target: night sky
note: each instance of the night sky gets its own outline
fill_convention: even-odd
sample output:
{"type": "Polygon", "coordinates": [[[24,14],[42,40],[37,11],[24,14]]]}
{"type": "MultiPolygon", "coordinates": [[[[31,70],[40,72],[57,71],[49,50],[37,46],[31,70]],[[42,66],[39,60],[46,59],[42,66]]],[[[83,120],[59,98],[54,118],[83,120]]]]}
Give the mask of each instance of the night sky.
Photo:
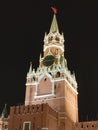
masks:
{"type": "Polygon", "coordinates": [[[80,120],[86,120],[86,116],[89,115],[88,118],[92,120],[98,119],[98,104],[98,20],[97,3],[88,1],[78,0],[77,1],[71,0],[34,0],[30,1],[2,1],[1,6],[0,13],[0,112],[6,102],[8,105],[8,110],[10,105],[15,105],[24,104],[26,76],[29,69],[30,60],[34,66],[32,67],[37,68],[39,61],[39,56],[43,51],[43,41],[45,32],[49,31],[51,23],[53,17],[53,13],[51,9],[52,6],[57,8],[58,11],[57,16],[58,23],[60,32],[64,32],[65,42],[65,56],[67,60],[69,70],[72,72],[75,71],[77,83],[78,83],[79,101],[79,112],[80,120]]]}

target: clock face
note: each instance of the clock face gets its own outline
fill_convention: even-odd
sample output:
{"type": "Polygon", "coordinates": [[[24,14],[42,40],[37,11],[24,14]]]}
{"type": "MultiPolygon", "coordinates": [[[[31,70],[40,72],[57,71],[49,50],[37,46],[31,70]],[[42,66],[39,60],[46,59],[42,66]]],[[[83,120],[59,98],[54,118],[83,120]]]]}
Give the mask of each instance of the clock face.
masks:
{"type": "Polygon", "coordinates": [[[46,56],[43,60],[43,64],[46,66],[50,66],[54,63],[55,59],[56,58],[52,55],[50,55],[46,56]]]}

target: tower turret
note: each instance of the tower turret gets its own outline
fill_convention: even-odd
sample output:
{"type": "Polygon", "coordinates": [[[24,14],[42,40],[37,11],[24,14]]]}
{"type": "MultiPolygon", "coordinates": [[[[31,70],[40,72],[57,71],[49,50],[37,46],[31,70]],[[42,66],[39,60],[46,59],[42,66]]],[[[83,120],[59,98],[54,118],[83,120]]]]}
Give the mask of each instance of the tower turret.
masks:
{"type": "Polygon", "coordinates": [[[1,114],[1,118],[7,118],[8,117],[7,108],[6,106],[8,105],[6,103],[1,114]]]}

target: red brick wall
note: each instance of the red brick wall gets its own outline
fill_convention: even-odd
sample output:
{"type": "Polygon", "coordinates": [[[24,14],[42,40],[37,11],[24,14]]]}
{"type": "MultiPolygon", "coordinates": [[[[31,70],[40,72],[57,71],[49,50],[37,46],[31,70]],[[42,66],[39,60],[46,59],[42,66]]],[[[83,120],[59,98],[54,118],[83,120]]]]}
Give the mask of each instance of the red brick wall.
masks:
{"type": "Polygon", "coordinates": [[[50,78],[45,75],[41,80],[38,86],[38,95],[43,95],[52,94],[52,83],[50,79],[48,79],[50,78]]]}
{"type": "Polygon", "coordinates": [[[73,130],[97,130],[98,128],[98,121],[89,121],[87,122],[79,122],[74,124],[73,130]]]}
{"type": "Polygon", "coordinates": [[[8,129],[11,130],[23,130],[23,123],[25,122],[29,122],[27,121],[31,122],[31,129],[29,130],[38,130],[39,127],[39,130],[41,130],[43,128],[47,128],[47,127],[51,128],[51,127],[55,130],[57,130],[57,118],[58,116],[57,112],[56,112],[49,107],[48,104],[42,104],[40,105],[24,106],[11,107],[10,110],[10,116],[9,125],[8,129]],[[53,121],[49,123],[48,121],[53,121]]]}

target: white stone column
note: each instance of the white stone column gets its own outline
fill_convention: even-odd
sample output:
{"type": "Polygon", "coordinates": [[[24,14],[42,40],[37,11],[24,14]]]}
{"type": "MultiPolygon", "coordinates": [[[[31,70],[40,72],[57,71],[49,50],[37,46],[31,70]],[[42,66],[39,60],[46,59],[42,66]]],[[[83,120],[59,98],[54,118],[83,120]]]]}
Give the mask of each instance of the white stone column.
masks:
{"type": "Polygon", "coordinates": [[[52,93],[54,96],[54,80],[52,80],[52,93]]]}

